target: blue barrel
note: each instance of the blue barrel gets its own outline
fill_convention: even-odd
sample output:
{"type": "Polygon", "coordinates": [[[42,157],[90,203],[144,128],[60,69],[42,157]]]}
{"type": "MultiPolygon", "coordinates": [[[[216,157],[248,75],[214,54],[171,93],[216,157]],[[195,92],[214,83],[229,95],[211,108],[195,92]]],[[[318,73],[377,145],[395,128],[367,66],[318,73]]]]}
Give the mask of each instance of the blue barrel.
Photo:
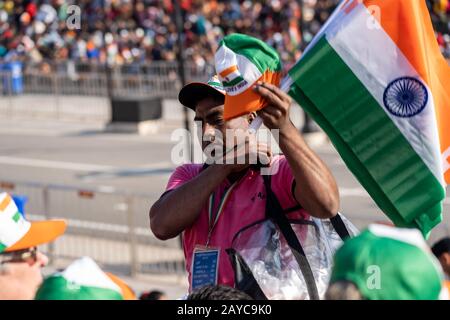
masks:
{"type": "Polygon", "coordinates": [[[9,79],[5,78],[3,79],[4,83],[4,87],[7,88],[11,85],[11,90],[13,94],[19,94],[23,93],[23,66],[22,62],[16,61],[12,62],[10,62],[3,64],[3,70],[11,73],[11,78],[9,79]]]}

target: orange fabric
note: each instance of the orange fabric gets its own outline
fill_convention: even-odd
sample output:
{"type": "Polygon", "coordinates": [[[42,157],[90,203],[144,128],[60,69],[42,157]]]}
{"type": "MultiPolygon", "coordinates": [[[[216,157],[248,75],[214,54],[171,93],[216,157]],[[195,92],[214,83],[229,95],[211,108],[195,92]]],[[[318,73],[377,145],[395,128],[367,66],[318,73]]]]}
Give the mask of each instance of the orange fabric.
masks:
{"type": "MultiPolygon", "coordinates": [[[[253,91],[253,86],[252,86],[246,90],[242,93],[237,95],[225,95],[224,112],[224,119],[228,120],[253,112],[260,110],[264,107],[266,103],[264,99],[258,94],[253,91]]],[[[257,81],[261,81],[273,84],[279,86],[281,74],[277,72],[266,71],[257,81]]]]}
{"type": "Polygon", "coordinates": [[[30,248],[42,244],[47,243],[52,241],[65,232],[66,226],[66,222],[63,220],[50,220],[44,221],[31,222],[31,226],[27,233],[17,242],[12,246],[6,249],[5,251],[8,252],[30,248]]]}
{"type": "MultiPolygon", "coordinates": [[[[368,7],[372,5],[380,7],[381,16],[381,24],[384,30],[396,44],[416,70],[432,91],[435,107],[441,146],[441,153],[450,148],[450,67],[440,52],[435,36],[428,10],[424,0],[393,0],[389,1],[383,0],[364,0],[364,4],[368,7]],[[410,41],[411,38],[418,41],[410,41]]],[[[444,175],[446,183],[450,184],[450,169],[444,175]]]]}
{"type": "Polygon", "coordinates": [[[118,285],[121,290],[124,300],[135,300],[137,299],[133,291],[132,290],[123,280],[116,276],[111,273],[107,272],[106,271],[107,276],[117,285],[118,285]]]}
{"type": "Polygon", "coordinates": [[[6,196],[0,204],[0,211],[4,211],[10,203],[11,201],[11,197],[7,194],[6,196]]]}

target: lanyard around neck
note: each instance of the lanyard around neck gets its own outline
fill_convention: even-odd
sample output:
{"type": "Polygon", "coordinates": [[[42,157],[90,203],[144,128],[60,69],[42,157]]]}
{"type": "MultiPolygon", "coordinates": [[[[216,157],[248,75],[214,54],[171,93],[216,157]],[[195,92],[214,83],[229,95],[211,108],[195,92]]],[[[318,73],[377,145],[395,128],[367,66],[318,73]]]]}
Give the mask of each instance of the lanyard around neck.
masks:
{"type": "Polygon", "coordinates": [[[224,210],[227,200],[229,199],[232,192],[234,188],[237,184],[237,182],[234,182],[222,195],[217,209],[215,213],[214,211],[215,197],[215,192],[212,193],[209,198],[208,214],[209,222],[209,230],[206,246],[207,248],[211,239],[212,233],[218,221],[224,210]]]}

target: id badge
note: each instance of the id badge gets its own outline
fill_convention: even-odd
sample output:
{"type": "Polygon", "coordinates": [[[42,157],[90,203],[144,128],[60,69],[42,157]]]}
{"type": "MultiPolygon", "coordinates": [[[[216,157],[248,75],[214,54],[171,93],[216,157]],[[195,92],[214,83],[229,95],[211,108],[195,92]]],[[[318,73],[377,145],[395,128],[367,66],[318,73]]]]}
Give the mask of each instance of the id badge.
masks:
{"type": "Polygon", "coordinates": [[[196,247],[194,250],[191,269],[191,287],[192,291],[204,286],[211,285],[217,285],[218,277],[218,268],[219,262],[220,250],[217,248],[196,247]]]}

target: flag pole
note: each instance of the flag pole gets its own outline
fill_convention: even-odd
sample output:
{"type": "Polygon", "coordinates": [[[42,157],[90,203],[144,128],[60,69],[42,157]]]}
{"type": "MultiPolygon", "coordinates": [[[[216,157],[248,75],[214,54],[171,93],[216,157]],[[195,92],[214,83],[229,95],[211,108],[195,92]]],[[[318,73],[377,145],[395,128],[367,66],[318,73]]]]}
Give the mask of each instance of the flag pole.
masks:
{"type": "MultiPolygon", "coordinates": [[[[300,18],[300,30],[301,44],[301,48],[302,52],[305,48],[306,44],[304,40],[304,30],[305,26],[304,13],[304,2],[303,0],[299,0],[299,4],[301,13],[300,18]]],[[[303,126],[301,130],[302,133],[312,133],[317,131],[314,127],[311,117],[302,109],[303,110],[304,118],[304,122],[303,126]]]]}
{"type": "MultiPolygon", "coordinates": [[[[175,17],[177,29],[178,36],[177,37],[178,51],[177,49],[178,71],[181,82],[181,86],[184,87],[186,84],[185,65],[185,61],[183,51],[184,29],[184,21],[181,10],[180,3],[181,0],[174,1],[175,13],[175,17]]],[[[192,161],[192,154],[190,138],[192,136],[190,130],[188,110],[187,107],[183,106],[184,127],[188,136],[186,139],[186,148],[187,154],[186,158],[188,161],[192,161]]]]}
{"type": "MultiPolygon", "coordinates": [[[[184,29],[184,18],[183,20],[180,4],[181,0],[174,0],[175,12],[175,16],[177,31],[178,36],[177,37],[178,51],[177,49],[178,70],[181,82],[183,88],[186,84],[185,65],[185,61],[183,51],[184,29]]],[[[187,107],[183,105],[184,126],[187,137],[186,138],[186,148],[187,156],[184,158],[191,162],[193,161],[193,155],[191,141],[191,136],[192,138],[189,122],[189,117],[187,107]]],[[[180,234],[178,238],[180,248],[183,248],[182,234],[180,234]]]]}

